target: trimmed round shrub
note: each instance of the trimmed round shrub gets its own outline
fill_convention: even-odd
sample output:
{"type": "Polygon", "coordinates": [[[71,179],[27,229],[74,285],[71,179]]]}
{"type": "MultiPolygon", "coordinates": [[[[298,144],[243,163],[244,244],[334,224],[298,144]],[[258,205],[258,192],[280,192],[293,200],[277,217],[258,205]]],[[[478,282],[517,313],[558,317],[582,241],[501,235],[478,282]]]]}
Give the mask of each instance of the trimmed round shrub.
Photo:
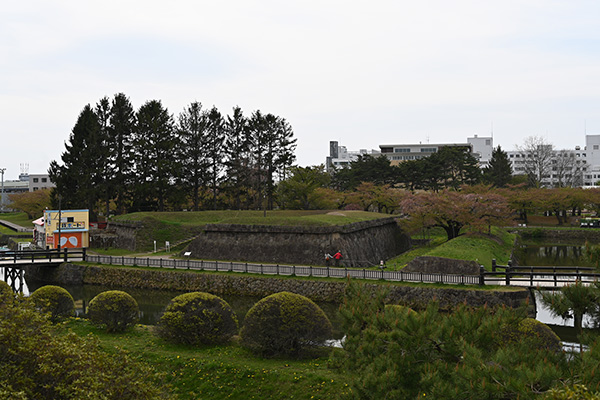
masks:
{"type": "Polygon", "coordinates": [[[245,318],[241,332],[241,341],[243,346],[263,356],[300,356],[303,351],[312,347],[321,346],[324,341],[331,338],[332,332],[332,326],[329,320],[321,308],[309,299],[303,296],[288,292],[281,292],[266,297],[259,301],[249,310],[245,318]]]}
{"type": "Polygon", "coordinates": [[[502,337],[504,341],[511,342],[516,342],[522,340],[529,341],[532,347],[539,349],[544,349],[558,352],[562,350],[560,338],[556,335],[552,329],[545,324],[532,318],[525,318],[521,320],[516,328],[505,327],[502,332],[502,337]]]}
{"type": "Polygon", "coordinates": [[[15,295],[10,285],[3,281],[0,281],[0,306],[2,306],[6,304],[10,304],[14,301],[15,295]]]}
{"type": "Polygon", "coordinates": [[[75,307],[73,298],[67,290],[59,286],[49,285],[38,288],[33,292],[29,298],[36,308],[37,309],[45,313],[49,313],[51,321],[55,322],[63,318],[74,315],[74,311],[75,307]]]}
{"type": "Polygon", "coordinates": [[[100,293],[91,300],[88,307],[88,317],[93,324],[106,328],[107,332],[123,332],[128,328],[136,324],[139,319],[139,308],[135,299],[125,291],[113,290],[100,293]]]}
{"type": "Polygon", "coordinates": [[[193,345],[225,343],[238,333],[238,324],[236,315],[228,303],[222,299],[212,294],[201,292],[193,292],[181,295],[172,299],[158,323],[158,332],[160,336],[168,340],[178,343],[193,345]]]}

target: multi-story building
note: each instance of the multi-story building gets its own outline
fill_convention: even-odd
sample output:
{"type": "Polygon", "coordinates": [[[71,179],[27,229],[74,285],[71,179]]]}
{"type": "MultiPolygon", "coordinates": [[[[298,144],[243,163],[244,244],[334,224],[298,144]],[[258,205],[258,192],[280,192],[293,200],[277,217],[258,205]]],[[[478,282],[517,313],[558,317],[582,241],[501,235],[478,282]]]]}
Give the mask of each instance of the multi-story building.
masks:
{"type": "Polygon", "coordinates": [[[473,135],[475,136],[467,138],[467,142],[472,146],[472,153],[474,157],[478,160],[480,168],[484,168],[487,167],[492,157],[493,147],[493,137],[480,137],[476,134],[473,135]]]}
{"type": "Polygon", "coordinates": [[[487,166],[492,154],[493,146],[493,137],[478,137],[478,134],[473,137],[467,138],[467,143],[423,144],[385,144],[379,146],[379,150],[370,150],[362,149],[358,151],[348,151],[346,147],[341,145],[336,141],[330,141],[330,154],[326,159],[326,170],[330,171],[335,168],[342,168],[347,166],[353,161],[357,160],[359,156],[366,155],[378,156],[383,155],[389,158],[393,166],[403,161],[412,160],[416,160],[427,157],[436,152],[441,148],[447,146],[468,148],[479,163],[481,168],[487,166]]]}
{"type": "Polygon", "coordinates": [[[563,186],[582,187],[600,187],[600,135],[586,135],[586,146],[582,149],[579,145],[572,149],[555,150],[552,145],[545,145],[537,151],[526,151],[520,150],[506,151],[513,169],[513,175],[525,175],[529,172],[541,175],[541,185],[545,187],[559,187],[563,186]]]}
{"type": "Polygon", "coordinates": [[[358,151],[348,151],[346,146],[340,146],[337,141],[330,141],[330,148],[329,155],[326,159],[326,163],[325,164],[327,173],[336,169],[348,167],[352,161],[356,161],[360,156],[367,155],[371,155],[376,157],[380,155],[380,151],[374,150],[361,149],[358,151]]]}
{"type": "Polygon", "coordinates": [[[441,147],[458,147],[469,148],[472,152],[472,145],[468,143],[431,144],[430,143],[424,144],[420,143],[418,144],[387,144],[379,146],[382,155],[384,155],[390,159],[392,165],[396,165],[401,162],[411,160],[416,160],[427,157],[434,153],[438,152],[441,147]]]}
{"type": "Polygon", "coordinates": [[[29,187],[29,191],[32,192],[37,190],[51,188],[56,186],[51,182],[48,174],[29,174],[28,177],[29,187]]]}

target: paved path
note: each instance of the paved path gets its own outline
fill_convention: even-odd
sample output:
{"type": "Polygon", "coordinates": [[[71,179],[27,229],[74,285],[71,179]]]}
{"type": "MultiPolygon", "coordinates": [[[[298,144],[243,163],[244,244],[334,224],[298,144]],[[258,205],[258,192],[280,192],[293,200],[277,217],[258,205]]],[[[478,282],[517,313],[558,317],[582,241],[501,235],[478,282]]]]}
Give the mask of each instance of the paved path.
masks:
{"type": "Polygon", "coordinates": [[[0,224],[1,224],[7,227],[16,231],[17,232],[33,232],[33,228],[27,228],[9,221],[3,220],[0,219],[0,224]]]}

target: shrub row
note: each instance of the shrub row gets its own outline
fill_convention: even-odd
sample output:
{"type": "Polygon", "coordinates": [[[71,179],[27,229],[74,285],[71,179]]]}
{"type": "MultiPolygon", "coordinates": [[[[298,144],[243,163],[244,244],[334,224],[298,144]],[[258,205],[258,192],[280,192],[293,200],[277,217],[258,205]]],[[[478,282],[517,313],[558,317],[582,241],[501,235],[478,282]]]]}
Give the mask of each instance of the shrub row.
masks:
{"type": "MultiPolygon", "coordinates": [[[[281,292],[266,297],[258,302],[248,311],[240,335],[242,344],[253,352],[266,356],[301,356],[305,350],[320,345],[332,335],[332,327],[330,321],[320,307],[306,297],[288,292],[281,292]]],[[[190,345],[201,345],[220,344],[228,342],[239,333],[237,316],[228,303],[215,295],[202,292],[193,292],[178,296],[171,300],[158,324],[157,334],[168,341],[190,345]]],[[[105,329],[109,332],[123,332],[138,321],[139,308],[134,298],[125,292],[116,290],[101,292],[89,302],[88,317],[92,323],[105,329]]],[[[48,314],[51,321],[57,321],[74,313],[74,302],[69,293],[61,287],[48,285],[40,288],[30,296],[30,300],[38,310],[48,314]]],[[[10,289],[1,291],[0,298],[8,296],[10,289]]]]}

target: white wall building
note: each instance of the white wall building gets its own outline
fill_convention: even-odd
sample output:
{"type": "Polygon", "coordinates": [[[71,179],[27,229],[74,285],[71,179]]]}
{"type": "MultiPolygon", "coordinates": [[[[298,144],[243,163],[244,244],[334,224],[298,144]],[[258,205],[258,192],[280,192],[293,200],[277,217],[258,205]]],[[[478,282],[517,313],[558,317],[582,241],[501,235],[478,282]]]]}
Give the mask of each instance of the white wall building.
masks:
{"type": "Polygon", "coordinates": [[[434,153],[438,152],[441,147],[466,147],[472,150],[471,144],[467,143],[432,144],[428,143],[424,144],[420,143],[418,144],[387,144],[379,146],[382,154],[389,158],[393,165],[404,161],[421,159],[429,156],[434,153]]]}
{"type": "Polygon", "coordinates": [[[348,167],[351,162],[358,160],[359,156],[368,155],[376,157],[380,155],[380,151],[374,150],[361,149],[358,151],[348,151],[345,145],[341,147],[337,141],[330,141],[330,148],[329,155],[326,159],[326,171],[330,172],[334,169],[336,169],[348,167]]]}
{"type": "MultiPolygon", "coordinates": [[[[566,186],[583,187],[600,187],[600,135],[586,135],[586,145],[583,149],[576,145],[574,149],[558,150],[553,150],[550,164],[548,170],[543,173],[542,185],[546,187],[566,186]]],[[[524,152],[515,150],[513,151],[507,151],[513,170],[513,175],[524,175],[526,172],[526,164],[530,155],[524,152]]]]}
{"type": "Polygon", "coordinates": [[[493,145],[493,137],[479,137],[475,133],[473,137],[467,138],[467,142],[472,146],[472,152],[473,156],[477,159],[481,168],[487,167],[492,157],[493,145]]]}
{"type": "Polygon", "coordinates": [[[37,190],[51,188],[56,186],[51,182],[48,174],[30,174],[28,177],[29,187],[29,191],[32,192],[37,190]]]}

